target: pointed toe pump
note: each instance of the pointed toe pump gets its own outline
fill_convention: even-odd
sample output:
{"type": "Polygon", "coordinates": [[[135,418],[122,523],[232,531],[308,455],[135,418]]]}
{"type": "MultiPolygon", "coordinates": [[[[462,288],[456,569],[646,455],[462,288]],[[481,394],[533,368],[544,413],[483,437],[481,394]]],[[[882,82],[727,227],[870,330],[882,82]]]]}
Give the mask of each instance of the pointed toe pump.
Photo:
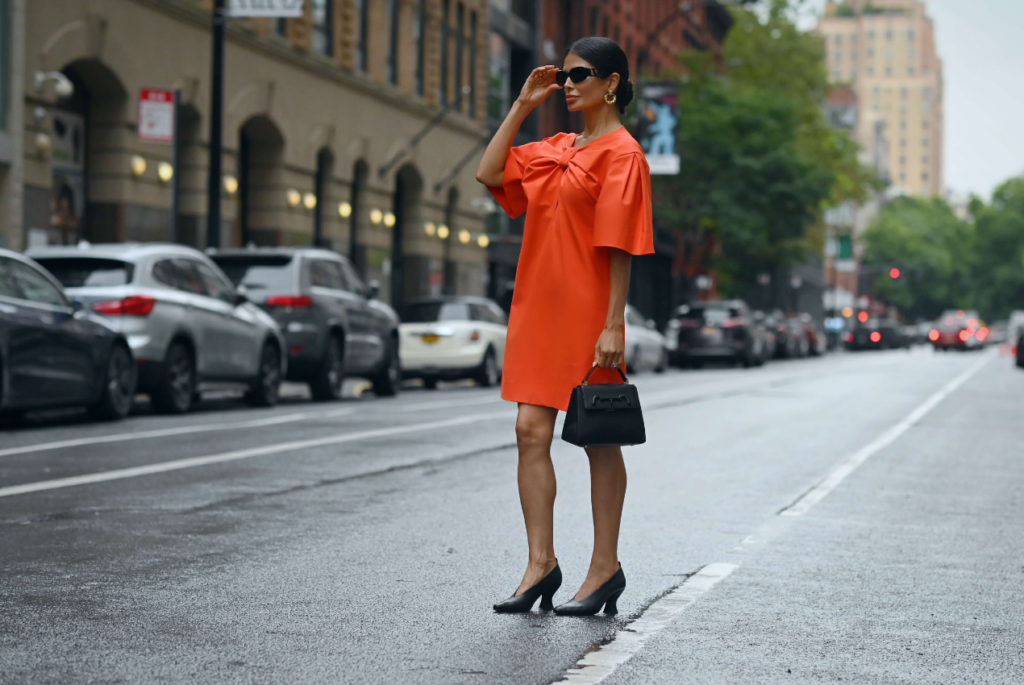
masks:
{"type": "Polygon", "coordinates": [[[614,616],[617,612],[617,600],[626,587],[626,580],[621,565],[616,573],[604,584],[590,595],[580,600],[573,600],[554,608],[555,614],[570,616],[590,616],[599,612],[603,605],[605,614],[614,616]]]}
{"type": "Polygon", "coordinates": [[[531,611],[538,598],[541,598],[540,609],[546,611],[553,610],[553,595],[559,588],[562,582],[562,575],[559,567],[556,562],[554,569],[538,583],[518,595],[513,596],[493,606],[494,611],[500,613],[523,613],[531,611]]]}

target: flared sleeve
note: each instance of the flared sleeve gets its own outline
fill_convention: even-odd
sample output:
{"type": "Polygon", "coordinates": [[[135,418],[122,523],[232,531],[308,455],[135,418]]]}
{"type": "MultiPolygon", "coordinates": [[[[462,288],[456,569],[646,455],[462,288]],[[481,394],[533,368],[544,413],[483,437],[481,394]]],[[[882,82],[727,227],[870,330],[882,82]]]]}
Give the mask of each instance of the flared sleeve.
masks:
{"type": "Polygon", "coordinates": [[[639,151],[611,159],[596,203],[593,239],[593,247],[613,247],[635,255],[654,254],[652,205],[649,169],[646,160],[639,151]]]}
{"type": "Polygon", "coordinates": [[[541,141],[537,141],[511,148],[506,161],[501,186],[487,186],[489,192],[510,217],[514,219],[526,212],[527,208],[527,198],[523,186],[523,175],[529,163],[537,153],[541,141]]]}

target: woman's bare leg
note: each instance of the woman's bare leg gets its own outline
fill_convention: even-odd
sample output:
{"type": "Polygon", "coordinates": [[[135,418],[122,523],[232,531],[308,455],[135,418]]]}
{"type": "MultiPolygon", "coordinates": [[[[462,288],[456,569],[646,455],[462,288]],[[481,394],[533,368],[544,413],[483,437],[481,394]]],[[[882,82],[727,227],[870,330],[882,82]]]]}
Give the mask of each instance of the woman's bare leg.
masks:
{"type": "Polygon", "coordinates": [[[574,599],[582,599],[590,595],[612,577],[619,567],[617,546],[627,480],[626,471],[620,447],[606,448],[587,448],[591,474],[591,493],[594,527],[594,547],[587,577],[574,599]]]}
{"type": "Polygon", "coordinates": [[[519,454],[518,471],[518,485],[529,545],[529,561],[522,581],[516,592],[517,595],[533,586],[554,569],[556,562],[553,544],[553,508],[556,495],[556,480],[550,454],[557,410],[553,408],[520,403],[516,427],[517,442],[519,454]]]}

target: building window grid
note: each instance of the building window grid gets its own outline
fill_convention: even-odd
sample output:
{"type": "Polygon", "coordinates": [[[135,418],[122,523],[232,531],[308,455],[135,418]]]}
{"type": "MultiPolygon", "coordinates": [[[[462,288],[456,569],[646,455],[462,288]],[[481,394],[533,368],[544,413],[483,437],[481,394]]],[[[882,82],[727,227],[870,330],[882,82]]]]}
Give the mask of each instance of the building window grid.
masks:
{"type": "Polygon", "coordinates": [[[463,60],[464,52],[465,10],[464,3],[458,2],[456,8],[455,62],[455,83],[454,108],[461,113],[463,102],[463,94],[462,90],[463,82],[463,60]]]}
{"type": "Polygon", "coordinates": [[[398,50],[399,8],[399,0],[387,0],[388,32],[388,47],[387,70],[386,78],[388,83],[393,85],[397,85],[398,79],[398,50]]]}
{"type": "Polygon", "coordinates": [[[475,118],[476,114],[475,102],[476,100],[476,74],[477,52],[478,20],[476,11],[470,11],[470,20],[469,51],[468,59],[469,63],[468,83],[469,87],[467,110],[467,115],[471,118],[475,118]]]}
{"type": "Polygon", "coordinates": [[[368,4],[370,0],[356,0],[356,17],[358,33],[356,55],[356,66],[358,70],[365,72],[368,66],[368,4]]]}
{"type": "Polygon", "coordinates": [[[416,95],[424,96],[425,69],[425,50],[426,0],[417,0],[414,18],[413,31],[416,44],[416,66],[414,78],[414,91],[416,95]]]}
{"type": "Polygon", "coordinates": [[[312,39],[312,48],[314,52],[326,56],[332,56],[334,51],[333,30],[333,0],[312,0],[312,18],[313,22],[312,39]]]}
{"type": "Polygon", "coordinates": [[[439,100],[442,106],[448,106],[448,88],[449,40],[450,0],[442,0],[442,13],[440,31],[440,65],[439,100]]]}

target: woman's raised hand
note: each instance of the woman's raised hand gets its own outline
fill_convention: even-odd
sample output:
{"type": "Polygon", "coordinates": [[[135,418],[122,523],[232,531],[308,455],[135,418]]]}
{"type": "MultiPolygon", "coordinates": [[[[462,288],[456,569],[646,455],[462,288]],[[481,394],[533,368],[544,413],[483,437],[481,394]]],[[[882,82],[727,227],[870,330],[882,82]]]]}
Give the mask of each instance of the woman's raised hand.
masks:
{"type": "Polygon", "coordinates": [[[545,100],[552,92],[561,88],[555,81],[556,74],[559,69],[551,64],[534,69],[524,84],[518,99],[521,104],[532,109],[545,100]]]}

